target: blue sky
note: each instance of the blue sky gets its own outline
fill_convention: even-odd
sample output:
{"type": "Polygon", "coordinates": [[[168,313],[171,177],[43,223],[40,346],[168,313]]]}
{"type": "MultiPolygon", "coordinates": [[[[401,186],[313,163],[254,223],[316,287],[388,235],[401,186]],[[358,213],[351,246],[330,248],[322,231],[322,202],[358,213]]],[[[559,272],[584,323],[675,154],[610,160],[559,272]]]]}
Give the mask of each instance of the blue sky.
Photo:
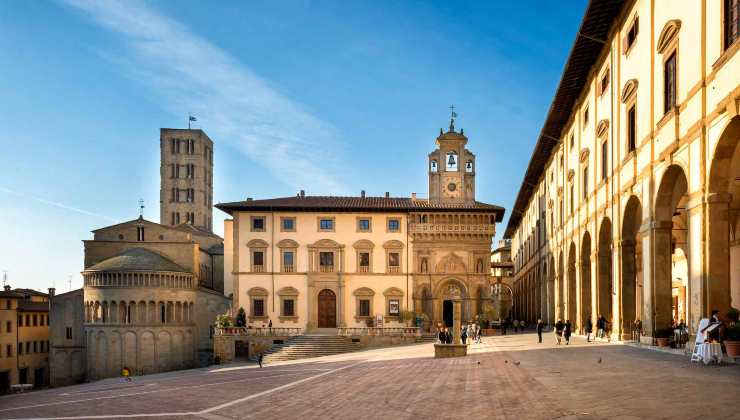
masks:
{"type": "MultiPolygon", "coordinates": [[[[90,230],[138,216],[138,198],[146,200],[145,218],[159,220],[159,127],[184,127],[189,111],[215,142],[214,202],[292,195],[302,188],[309,194],[356,195],[364,188],[370,195],[427,195],[426,154],[431,151],[440,128],[449,124],[449,105],[454,104],[471,149],[477,156],[477,199],[511,208],[586,5],[586,0],[514,2],[307,1],[236,2],[156,1],[99,2],[80,0],[52,2],[0,1],[0,151],[0,270],[7,270],[11,285],[41,289],[55,285],[61,293],[81,284],[84,239],[91,239],[90,230]]],[[[224,215],[215,210],[215,230],[221,234],[224,215]]]]}

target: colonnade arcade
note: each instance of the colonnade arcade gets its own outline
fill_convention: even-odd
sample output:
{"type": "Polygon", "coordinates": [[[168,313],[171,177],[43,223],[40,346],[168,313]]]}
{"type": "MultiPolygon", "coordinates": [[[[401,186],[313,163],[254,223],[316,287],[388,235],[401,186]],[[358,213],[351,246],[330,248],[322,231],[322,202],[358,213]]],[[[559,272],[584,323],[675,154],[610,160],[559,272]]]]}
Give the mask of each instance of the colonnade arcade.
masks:
{"type": "Polygon", "coordinates": [[[546,251],[534,268],[517,276],[514,291],[515,298],[514,318],[535,322],[539,317],[551,324],[558,319],[571,321],[575,331],[582,331],[586,321],[590,316],[592,324],[600,314],[609,320],[612,334],[629,340],[635,319],[641,321],[643,334],[649,338],[656,329],[685,321],[693,333],[700,320],[714,309],[724,312],[731,306],[740,306],[740,142],[740,116],[735,116],[726,123],[707,168],[708,180],[702,180],[698,171],[690,172],[690,164],[677,159],[656,166],[654,173],[655,186],[652,193],[642,190],[645,184],[621,194],[619,208],[601,209],[596,220],[590,220],[572,235],[546,251]],[[615,225],[611,216],[619,220],[615,225]]]}
{"type": "Polygon", "coordinates": [[[89,324],[181,324],[194,322],[194,302],[184,301],[106,301],[85,301],[85,322],[89,324]]]}

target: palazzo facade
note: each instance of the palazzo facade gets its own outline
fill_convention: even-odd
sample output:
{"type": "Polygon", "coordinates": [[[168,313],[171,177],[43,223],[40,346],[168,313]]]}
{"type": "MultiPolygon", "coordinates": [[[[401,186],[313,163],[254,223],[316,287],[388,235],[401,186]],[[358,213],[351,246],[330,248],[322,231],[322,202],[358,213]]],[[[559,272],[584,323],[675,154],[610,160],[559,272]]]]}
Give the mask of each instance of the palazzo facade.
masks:
{"type": "Polygon", "coordinates": [[[552,323],[557,319],[569,319],[578,330],[601,314],[609,319],[614,337],[629,338],[634,320],[642,320],[644,341],[651,341],[655,330],[685,320],[694,332],[700,319],[715,309],[723,311],[740,304],[740,64],[738,33],[739,1],[674,1],[638,0],[620,2],[596,0],[589,3],[513,209],[504,237],[511,239],[515,273],[515,317],[532,321],[540,317],[552,323]]]}
{"type": "Polygon", "coordinates": [[[404,312],[411,311],[424,318],[427,327],[438,322],[452,323],[452,303],[448,295],[452,286],[461,291],[463,298],[463,318],[468,319],[485,310],[485,304],[490,298],[490,246],[496,223],[502,220],[504,208],[475,201],[475,156],[465,148],[468,138],[455,130],[452,120],[449,130],[440,134],[436,141],[437,148],[428,155],[429,198],[407,197],[370,197],[363,194],[353,197],[309,196],[302,191],[293,197],[223,203],[215,206],[231,216],[225,223],[224,251],[226,292],[233,291],[234,309],[244,308],[251,326],[294,327],[303,329],[402,325],[404,312]]]}

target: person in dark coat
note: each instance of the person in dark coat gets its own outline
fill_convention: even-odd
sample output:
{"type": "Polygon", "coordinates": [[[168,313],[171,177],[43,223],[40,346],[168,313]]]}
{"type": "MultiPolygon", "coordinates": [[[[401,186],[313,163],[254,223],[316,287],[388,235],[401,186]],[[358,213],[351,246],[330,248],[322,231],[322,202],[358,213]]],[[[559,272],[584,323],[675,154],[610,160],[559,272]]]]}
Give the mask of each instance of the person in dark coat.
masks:
{"type": "Polygon", "coordinates": [[[538,343],[542,343],[542,333],[544,326],[544,324],[542,320],[540,319],[538,319],[536,327],[536,329],[538,337],[538,343]]]}
{"type": "Polygon", "coordinates": [[[263,352],[260,352],[258,359],[259,367],[262,368],[263,362],[263,352]]]}
{"type": "Polygon", "coordinates": [[[447,344],[451,344],[452,342],[451,334],[450,333],[448,328],[445,328],[444,331],[444,343],[447,344]]]}
{"type": "Polygon", "coordinates": [[[569,340],[572,332],[571,327],[572,329],[572,325],[570,321],[571,320],[566,320],[565,325],[564,323],[563,335],[565,339],[567,345],[569,344],[569,340]]]}
{"type": "Polygon", "coordinates": [[[440,344],[445,344],[446,342],[446,338],[444,329],[440,328],[438,332],[438,339],[440,344]]]}
{"type": "Polygon", "coordinates": [[[461,336],[461,338],[460,336],[463,345],[466,344],[467,334],[467,328],[462,327],[464,328],[462,328],[461,336]]]}
{"type": "Polygon", "coordinates": [[[593,326],[591,320],[590,316],[589,316],[586,321],[585,324],[585,330],[587,334],[587,342],[590,342],[590,334],[591,336],[593,326]]]}
{"type": "Polygon", "coordinates": [[[557,341],[557,345],[560,345],[561,343],[564,326],[564,325],[561,319],[558,319],[558,320],[555,325],[555,333],[557,341]]]}

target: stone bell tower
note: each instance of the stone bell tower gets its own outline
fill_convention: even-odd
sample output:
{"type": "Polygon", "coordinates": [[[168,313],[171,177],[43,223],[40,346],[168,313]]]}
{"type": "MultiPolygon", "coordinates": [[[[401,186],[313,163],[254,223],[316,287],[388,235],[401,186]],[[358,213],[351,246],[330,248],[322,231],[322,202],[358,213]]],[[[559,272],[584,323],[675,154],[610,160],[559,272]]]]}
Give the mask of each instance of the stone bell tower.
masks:
{"type": "Polygon", "coordinates": [[[436,141],[437,148],[428,155],[429,191],[429,199],[433,202],[452,202],[463,203],[475,201],[475,156],[465,146],[468,140],[462,129],[458,133],[454,126],[456,114],[453,110],[449,128],[446,133],[441,129],[436,141]]]}

